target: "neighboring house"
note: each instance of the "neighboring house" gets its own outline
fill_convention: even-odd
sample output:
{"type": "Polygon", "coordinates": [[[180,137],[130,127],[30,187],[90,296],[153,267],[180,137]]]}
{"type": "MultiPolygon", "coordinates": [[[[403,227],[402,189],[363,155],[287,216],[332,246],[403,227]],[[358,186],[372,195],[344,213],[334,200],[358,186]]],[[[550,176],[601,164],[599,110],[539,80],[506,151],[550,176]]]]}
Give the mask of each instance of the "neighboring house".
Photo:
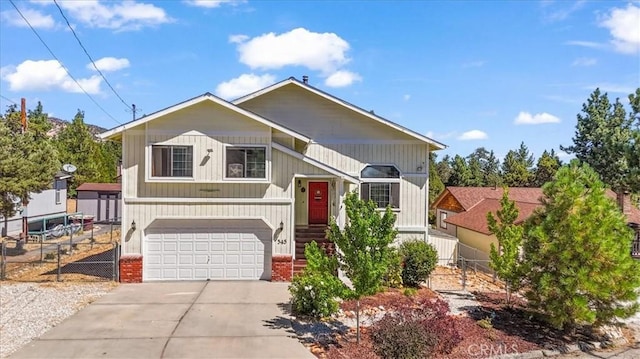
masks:
{"type": "Polygon", "coordinates": [[[311,240],[321,240],[330,218],[334,216],[339,226],[344,226],[346,218],[343,200],[349,191],[358,190],[363,198],[373,200],[381,209],[390,204],[396,214],[400,240],[414,238],[427,239],[427,220],[429,151],[443,149],[444,145],[328,94],[293,77],[231,102],[207,93],[102,133],[103,138],[122,142],[123,152],[122,175],[122,237],[121,281],[248,279],[289,280],[295,263],[304,258],[304,244],[311,240]]]}
{"type": "MultiPolygon", "coordinates": [[[[503,188],[483,187],[447,187],[443,193],[434,201],[431,207],[436,211],[436,228],[440,231],[456,236],[463,245],[459,250],[459,255],[469,258],[488,261],[491,243],[497,246],[497,238],[488,230],[487,219],[487,213],[492,212],[494,213],[501,208],[500,201],[503,194],[503,188]]],[[[534,210],[542,206],[541,201],[543,193],[541,188],[522,188],[514,187],[509,189],[509,197],[515,204],[519,211],[519,215],[515,223],[520,224],[533,214],[534,210]]],[[[636,229],[636,238],[640,235],[640,210],[632,206],[629,195],[623,196],[616,196],[615,192],[608,190],[607,195],[616,200],[627,218],[629,226],[636,229]]],[[[636,239],[635,247],[640,248],[640,239],[636,239]]]]}
{"type": "Polygon", "coordinates": [[[67,184],[67,179],[72,176],[67,173],[59,170],[55,175],[50,187],[39,193],[32,193],[26,211],[16,213],[14,216],[6,219],[0,215],[0,232],[3,236],[10,235],[19,235],[22,231],[22,219],[25,215],[29,224],[29,231],[38,231],[42,229],[42,223],[41,219],[59,215],[61,216],[66,214],[67,184]]]}
{"type": "Polygon", "coordinates": [[[121,183],[82,183],[77,189],[76,209],[84,215],[93,217],[93,222],[108,222],[120,219],[122,211],[121,183]]]}

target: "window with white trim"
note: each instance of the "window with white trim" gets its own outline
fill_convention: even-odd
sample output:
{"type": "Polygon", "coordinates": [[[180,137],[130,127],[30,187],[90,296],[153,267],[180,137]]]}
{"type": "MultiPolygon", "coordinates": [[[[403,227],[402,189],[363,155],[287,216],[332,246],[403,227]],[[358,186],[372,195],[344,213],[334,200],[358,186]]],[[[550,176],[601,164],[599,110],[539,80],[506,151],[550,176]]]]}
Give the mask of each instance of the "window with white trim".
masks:
{"type": "Polygon", "coordinates": [[[395,209],[400,208],[400,172],[394,165],[367,165],[361,172],[360,178],[362,179],[361,188],[361,199],[367,201],[371,200],[376,204],[377,208],[385,208],[388,206],[395,209]]]}
{"type": "Polygon", "coordinates": [[[154,177],[193,177],[193,146],[163,145],[152,145],[151,176],[154,177]]]}
{"type": "Polygon", "coordinates": [[[241,147],[231,146],[226,148],[225,177],[229,179],[266,179],[266,147],[241,147]]]}
{"type": "Polygon", "coordinates": [[[440,227],[444,229],[447,229],[447,224],[445,221],[447,218],[447,212],[440,211],[440,227]]]}

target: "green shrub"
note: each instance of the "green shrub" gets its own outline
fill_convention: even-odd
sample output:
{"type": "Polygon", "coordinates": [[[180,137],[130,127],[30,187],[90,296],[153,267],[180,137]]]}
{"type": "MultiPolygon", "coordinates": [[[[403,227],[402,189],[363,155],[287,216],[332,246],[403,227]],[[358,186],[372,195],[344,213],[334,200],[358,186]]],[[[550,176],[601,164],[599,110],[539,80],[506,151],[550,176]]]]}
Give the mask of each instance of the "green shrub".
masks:
{"type": "Polygon", "coordinates": [[[312,242],[305,247],[305,255],[307,259],[307,266],[300,275],[295,275],[289,288],[292,298],[292,309],[298,314],[319,318],[327,317],[337,312],[339,308],[337,298],[341,296],[344,289],[344,284],[336,276],[338,264],[336,258],[327,256],[323,250],[319,247],[316,242],[312,242]]]}
{"type": "Polygon", "coordinates": [[[408,286],[417,287],[426,280],[434,269],[438,259],[438,255],[436,250],[432,245],[420,240],[411,240],[403,243],[400,247],[400,252],[404,261],[402,273],[402,279],[404,284],[408,286]]]}
{"type": "Polygon", "coordinates": [[[383,278],[383,285],[387,287],[396,288],[401,288],[403,283],[402,280],[402,257],[397,249],[391,248],[388,255],[387,262],[388,266],[387,271],[383,278]]]}
{"type": "Polygon", "coordinates": [[[427,332],[424,325],[419,321],[405,316],[400,313],[388,314],[374,326],[371,336],[375,353],[384,359],[393,359],[397,358],[410,359],[416,359],[428,357],[431,351],[437,345],[437,338],[427,332]]]}
{"type": "Polygon", "coordinates": [[[413,288],[409,287],[404,289],[403,294],[408,297],[411,297],[416,295],[418,291],[416,288],[413,288]]]}

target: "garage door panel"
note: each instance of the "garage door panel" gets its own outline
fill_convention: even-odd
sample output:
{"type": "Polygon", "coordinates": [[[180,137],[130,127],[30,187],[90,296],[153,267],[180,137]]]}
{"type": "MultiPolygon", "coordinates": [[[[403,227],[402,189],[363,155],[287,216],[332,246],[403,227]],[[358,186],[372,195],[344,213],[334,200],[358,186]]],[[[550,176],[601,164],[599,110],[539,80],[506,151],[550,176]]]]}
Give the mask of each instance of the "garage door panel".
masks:
{"type": "MultiPolygon", "coordinates": [[[[255,227],[255,219],[241,226],[238,220],[220,221],[220,227],[199,225],[184,228],[177,226],[162,228],[147,234],[145,243],[144,280],[182,280],[271,279],[271,230],[255,227]]],[[[185,220],[185,227],[189,224],[190,220],[185,220]]]]}

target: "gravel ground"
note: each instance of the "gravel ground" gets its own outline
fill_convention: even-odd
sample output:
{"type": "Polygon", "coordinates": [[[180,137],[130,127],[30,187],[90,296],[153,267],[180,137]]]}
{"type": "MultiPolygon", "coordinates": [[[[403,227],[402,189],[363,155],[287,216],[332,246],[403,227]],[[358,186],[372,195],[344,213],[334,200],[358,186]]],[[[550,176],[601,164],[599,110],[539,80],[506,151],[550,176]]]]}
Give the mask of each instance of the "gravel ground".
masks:
{"type": "Polygon", "coordinates": [[[117,285],[112,282],[90,283],[0,283],[0,358],[5,358],[32,340],[40,336],[79,310],[108,292],[117,285]]]}

